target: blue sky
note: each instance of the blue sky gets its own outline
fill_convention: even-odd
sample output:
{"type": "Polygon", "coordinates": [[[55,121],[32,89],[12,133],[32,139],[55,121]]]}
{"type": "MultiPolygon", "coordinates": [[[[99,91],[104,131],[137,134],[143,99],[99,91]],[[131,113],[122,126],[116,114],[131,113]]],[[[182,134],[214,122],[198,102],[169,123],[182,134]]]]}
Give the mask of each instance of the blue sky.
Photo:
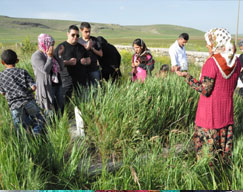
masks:
{"type": "MultiPolygon", "coordinates": [[[[124,25],[138,25],[161,24],[169,24],[178,25],[195,28],[204,31],[206,31],[214,27],[223,27],[227,29],[232,33],[236,33],[236,24],[238,5],[238,0],[145,0],[75,0],[0,0],[0,15],[6,15],[11,17],[34,18],[57,19],[72,20],[93,22],[102,23],[108,23],[124,25]]],[[[241,0],[239,33],[243,35],[243,0],[241,0]]]]}

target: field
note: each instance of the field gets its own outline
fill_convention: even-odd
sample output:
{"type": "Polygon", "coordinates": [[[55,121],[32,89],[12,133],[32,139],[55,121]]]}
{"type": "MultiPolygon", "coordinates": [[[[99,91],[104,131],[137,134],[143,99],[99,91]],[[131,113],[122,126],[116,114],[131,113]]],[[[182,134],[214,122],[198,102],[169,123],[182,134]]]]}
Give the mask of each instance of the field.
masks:
{"type": "MultiPolygon", "coordinates": [[[[181,26],[171,25],[157,25],[135,26],[124,26],[112,24],[91,23],[92,31],[92,36],[102,36],[108,40],[111,44],[120,45],[131,45],[134,39],[138,38],[142,38],[146,43],[148,47],[152,47],[169,48],[172,43],[177,39],[178,35],[184,32],[188,33],[190,35],[190,39],[187,45],[186,49],[193,51],[207,51],[207,48],[205,47],[204,32],[196,29],[181,26]]],[[[16,47],[16,43],[22,43],[27,37],[32,42],[36,44],[37,42],[37,36],[41,33],[46,33],[52,35],[56,41],[56,45],[57,44],[66,40],[66,33],[68,26],[73,24],[79,26],[81,21],[50,20],[44,19],[37,19],[15,18],[3,16],[0,16],[0,49],[2,48],[11,46],[16,47]]],[[[239,35],[239,39],[243,37],[243,35],[239,35]]]]}
{"type": "MultiPolygon", "coordinates": [[[[206,189],[222,189],[226,190],[233,189],[242,189],[242,160],[243,156],[242,133],[242,99],[235,94],[235,134],[233,163],[225,167],[219,162],[213,170],[207,165],[211,160],[206,156],[200,160],[196,160],[192,144],[192,138],[195,115],[199,94],[189,88],[182,79],[172,74],[165,79],[156,78],[155,74],[162,63],[169,63],[169,57],[156,57],[156,67],[151,78],[143,84],[130,82],[129,77],[131,53],[122,50],[122,62],[121,69],[124,76],[119,84],[104,83],[102,88],[95,91],[85,92],[83,97],[73,97],[73,104],[67,107],[63,117],[54,119],[46,128],[47,133],[44,137],[34,138],[27,134],[20,139],[15,136],[11,118],[5,98],[1,95],[0,100],[0,189],[118,189],[206,189]],[[85,138],[71,139],[68,129],[70,124],[69,120],[73,118],[73,111],[74,105],[78,106],[82,112],[85,125],[85,138]],[[112,170],[107,166],[109,162],[115,162],[116,168],[112,170]],[[98,164],[103,165],[101,168],[93,169],[98,164]]],[[[19,66],[26,69],[33,75],[29,57],[21,55],[19,66]]],[[[197,77],[200,73],[200,68],[190,65],[190,73],[197,77]]]]}
{"type": "MultiPolygon", "coordinates": [[[[135,38],[143,38],[149,47],[169,47],[173,43],[180,33],[185,32],[190,33],[190,40],[187,47],[188,50],[206,51],[205,44],[203,37],[204,32],[194,29],[180,26],[168,25],[128,26],[123,26],[111,24],[107,24],[91,23],[92,29],[92,35],[96,36],[100,35],[107,39],[111,44],[131,45],[131,44],[135,38]]],[[[35,19],[27,19],[15,18],[0,16],[0,48],[5,46],[14,45],[21,42],[28,37],[33,43],[37,43],[37,36],[41,33],[45,33],[50,34],[53,36],[57,44],[65,40],[66,40],[66,33],[67,29],[71,24],[80,25],[80,21],[65,21],[57,20],[35,19]]]]}
{"type": "MultiPolygon", "coordinates": [[[[0,95],[0,189],[10,190],[72,189],[114,189],[118,190],[135,189],[158,189],[171,190],[175,189],[194,190],[238,190],[243,189],[243,136],[242,132],[243,120],[243,100],[235,93],[234,98],[235,114],[234,151],[232,163],[227,165],[218,162],[213,169],[209,167],[210,158],[206,155],[200,160],[196,160],[192,142],[192,137],[194,130],[194,122],[199,94],[190,88],[180,77],[170,74],[164,80],[155,76],[163,63],[170,63],[170,58],[161,56],[155,57],[155,67],[152,77],[148,78],[145,83],[131,83],[129,73],[131,69],[130,64],[132,53],[125,51],[121,51],[122,60],[121,69],[123,76],[117,84],[105,83],[96,90],[84,90],[81,97],[73,96],[73,103],[66,107],[64,115],[60,118],[56,117],[46,126],[47,135],[35,138],[26,133],[20,138],[16,137],[7,103],[4,97],[0,95]],[[85,137],[72,139],[69,132],[70,120],[74,118],[74,106],[78,106],[82,113],[85,125],[85,137]],[[109,166],[113,162],[113,169],[109,166]]],[[[10,47],[15,49],[19,55],[20,61],[18,67],[25,68],[34,77],[30,61],[30,56],[33,51],[33,47],[24,51],[15,46],[15,42],[23,42],[27,35],[31,41],[36,42],[37,35],[42,31],[52,34],[58,43],[66,39],[65,34],[66,26],[80,23],[69,21],[36,20],[28,19],[28,23],[42,24],[27,30],[22,19],[16,19],[1,17],[0,24],[0,40],[2,49],[10,47]],[[22,22],[21,26],[18,22],[22,22]]],[[[98,24],[92,24],[94,35],[102,35],[115,44],[130,44],[136,36],[134,32],[139,30],[139,35],[152,47],[168,47],[182,30],[187,29],[176,26],[148,26],[144,27],[132,26],[125,26],[98,24]],[[153,35],[146,36],[148,31],[154,31],[153,35]]],[[[189,28],[192,37],[187,46],[187,50],[195,50],[204,51],[203,32],[189,28]]],[[[200,74],[200,68],[190,64],[189,73],[198,78],[200,74]]],[[[0,70],[4,70],[2,64],[0,70]]]]}

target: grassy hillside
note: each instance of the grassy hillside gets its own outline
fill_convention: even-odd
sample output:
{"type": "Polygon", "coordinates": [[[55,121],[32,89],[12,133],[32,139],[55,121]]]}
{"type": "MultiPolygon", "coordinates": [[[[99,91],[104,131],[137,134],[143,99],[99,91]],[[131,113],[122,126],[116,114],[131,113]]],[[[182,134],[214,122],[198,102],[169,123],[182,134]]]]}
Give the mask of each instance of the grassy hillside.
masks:
{"type": "MultiPolygon", "coordinates": [[[[101,35],[108,39],[110,42],[120,44],[130,44],[134,39],[139,37],[147,40],[151,40],[151,43],[148,44],[161,47],[161,44],[163,44],[162,40],[166,42],[169,40],[169,43],[173,42],[176,37],[182,32],[186,32],[190,34],[191,39],[199,39],[203,36],[203,32],[195,29],[172,25],[158,25],[136,26],[124,26],[112,24],[105,24],[91,23],[92,27],[92,35],[97,36],[101,35]]],[[[66,31],[69,25],[74,24],[79,26],[81,21],[68,21],[58,20],[36,19],[15,18],[3,16],[0,16],[0,42],[4,44],[12,44],[17,42],[21,42],[27,35],[32,41],[36,41],[38,34],[42,33],[46,33],[50,34],[55,38],[57,42],[62,41],[66,39],[66,31]]]]}
{"type": "MultiPolygon", "coordinates": [[[[146,43],[148,47],[160,47],[167,48],[173,43],[180,33],[186,32],[190,35],[190,39],[187,45],[187,50],[200,51],[206,51],[204,37],[204,32],[196,29],[173,25],[156,25],[134,26],[123,26],[115,24],[111,24],[91,23],[93,36],[102,36],[106,38],[110,43],[114,44],[131,45],[135,38],[142,38],[146,43]]],[[[33,42],[37,42],[37,36],[41,33],[47,33],[52,35],[55,39],[58,44],[66,39],[66,33],[68,26],[73,24],[79,26],[81,21],[54,20],[44,19],[16,18],[9,17],[5,16],[0,16],[0,48],[3,46],[7,46],[16,44],[16,42],[22,42],[28,36],[33,42]]],[[[239,38],[243,38],[242,34],[239,38]]]]}

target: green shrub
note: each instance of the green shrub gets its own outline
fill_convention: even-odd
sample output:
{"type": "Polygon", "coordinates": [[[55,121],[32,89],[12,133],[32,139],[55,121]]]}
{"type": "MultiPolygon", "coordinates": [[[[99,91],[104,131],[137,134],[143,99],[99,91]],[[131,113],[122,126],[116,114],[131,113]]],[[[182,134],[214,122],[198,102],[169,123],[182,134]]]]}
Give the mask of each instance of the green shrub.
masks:
{"type": "Polygon", "coordinates": [[[29,56],[33,54],[33,53],[37,48],[36,44],[32,43],[29,37],[27,37],[22,41],[21,45],[20,50],[21,48],[21,54],[24,56],[29,56]]]}

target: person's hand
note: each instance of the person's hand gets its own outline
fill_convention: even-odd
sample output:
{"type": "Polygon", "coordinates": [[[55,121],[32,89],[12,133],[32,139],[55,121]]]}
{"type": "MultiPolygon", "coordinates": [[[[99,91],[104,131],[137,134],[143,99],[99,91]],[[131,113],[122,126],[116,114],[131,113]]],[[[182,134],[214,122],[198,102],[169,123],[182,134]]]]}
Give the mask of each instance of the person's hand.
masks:
{"type": "Polygon", "coordinates": [[[72,66],[76,65],[77,61],[77,59],[76,58],[72,58],[69,60],[69,64],[72,66]]]}
{"type": "Polygon", "coordinates": [[[178,76],[182,77],[186,77],[188,74],[188,72],[182,72],[178,70],[179,71],[175,71],[178,76]]]}
{"type": "Polygon", "coordinates": [[[31,87],[32,91],[35,91],[37,87],[35,86],[37,85],[32,85],[31,87]]]}
{"type": "Polygon", "coordinates": [[[90,57],[86,58],[81,58],[80,62],[82,62],[80,63],[84,65],[88,65],[92,62],[91,61],[90,57]]]}
{"type": "Polygon", "coordinates": [[[86,63],[89,64],[91,63],[91,58],[89,57],[87,58],[86,59],[86,63]]]}
{"type": "Polygon", "coordinates": [[[177,75],[181,77],[186,77],[188,74],[188,72],[182,72],[180,71],[180,67],[178,66],[174,66],[174,69],[177,75]]]}
{"type": "Polygon", "coordinates": [[[86,58],[81,58],[80,62],[82,63],[80,64],[86,65],[86,58]]]}
{"type": "Polygon", "coordinates": [[[139,66],[140,62],[139,60],[136,60],[134,64],[135,64],[136,67],[139,66]]]}
{"type": "Polygon", "coordinates": [[[87,48],[86,46],[87,50],[90,50],[92,47],[93,43],[91,39],[90,39],[87,44],[87,48]]]}
{"type": "Polygon", "coordinates": [[[172,72],[180,71],[180,66],[172,66],[171,71],[172,72]]]}
{"type": "Polygon", "coordinates": [[[58,56],[61,57],[65,49],[63,45],[62,44],[59,48],[58,52],[58,56]]]}
{"type": "Polygon", "coordinates": [[[46,53],[48,57],[53,57],[54,47],[55,46],[50,46],[48,50],[47,49],[46,53]]]}

